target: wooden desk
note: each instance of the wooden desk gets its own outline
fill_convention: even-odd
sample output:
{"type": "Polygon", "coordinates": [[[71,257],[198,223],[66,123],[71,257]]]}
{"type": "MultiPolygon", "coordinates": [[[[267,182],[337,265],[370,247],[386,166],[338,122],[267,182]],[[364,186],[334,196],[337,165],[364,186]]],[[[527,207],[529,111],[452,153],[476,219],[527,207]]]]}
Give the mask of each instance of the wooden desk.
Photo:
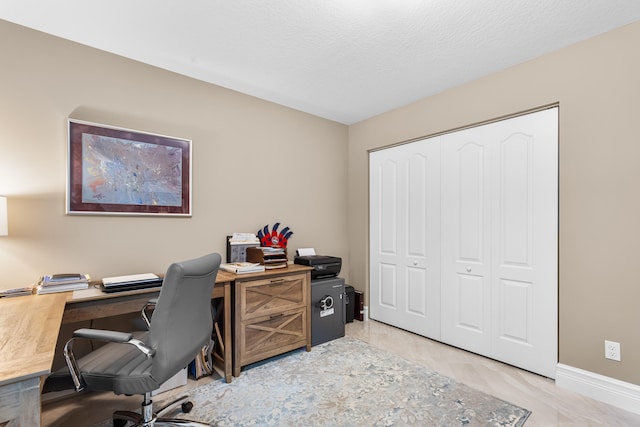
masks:
{"type": "MultiPolygon", "coordinates": [[[[0,425],[36,427],[41,425],[41,388],[45,377],[50,374],[61,324],[122,314],[138,312],[147,301],[160,293],[158,288],[107,294],[93,288],[81,291],[5,298],[0,299],[0,425]]],[[[224,333],[217,344],[223,352],[221,374],[229,383],[232,379],[231,284],[235,275],[220,271],[217,276],[212,298],[221,298],[224,312],[224,333]]]]}
{"type": "MultiPolygon", "coordinates": [[[[34,295],[0,299],[0,425],[14,425],[27,427],[40,426],[40,393],[43,377],[51,373],[51,368],[61,324],[130,313],[139,312],[144,304],[159,293],[158,288],[107,294],[95,289],[83,291],[57,293],[45,295],[34,295]]],[[[245,283],[257,280],[271,280],[299,274],[304,276],[304,295],[310,295],[310,268],[291,264],[288,268],[253,274],[237,275],[222,271],[218,272],[212,298],[223,298],[224,334],[217,344],[223,350],[222,374],[227,382],[231,382],[234,370],[238,376],[242,365],[250,360],[242,356],[245,345],[235,351],[232,339],[232,282],[245,283]],[[234,365],[234,352],[239,361],[234,365]]],[[[295,332],[301,337],[299,344],[311,350],[309,308],[301,308],[302,329],[295,332]]],[[[287,351],[285,346],[275,351],[266,352],[255,358],[257,360],[287,351]]],[[[246,338],[239,326],[235,325],[235,332],[239,337],[246,338]]],[[[253,346],[260,346],[260,342],[249,341],[253,346]]],[[[242,316],[237,314],[238,322],[243,322],[242,316]]],[[[309,302],[305,297],[307,307],[309,302]]],[[[277,332],[277,326],[272,332],[277,332]]],[[[298,341],[292,345],[298,346],[298,341]]]]}
{"type": "MultiPolygon", "coordinates": [[[[63,316],[62,323],[70,323],[131,313],[139,313],[144,305],[148,300],[158,296],[160,288],[153,288],[110,293],[105,293],[92,287],[88,289],[66,294],[71,295],[67,301],[63,316]]],[[[223,300],[222,306],[224,317],[223,323],[224,333],[217,328],[218,325],[214,325],[214,334],[217,338],[216,344],[222,351],[222,355],[215,360],[226,382],[232,382],[232,334],[231,325],[232,321],[231,312],[231,285],[236,275],[220,270],[216,277],[216,283],[212,295],[212,299],[219,298],[223,300]]]]}
{"type": "Polygon", "coordinates": [[[40,390],[43,376],[50,374],[59,330],[68,293],[24,296],[0,299],[0,393],[0,425],[31,426],[40,426],[41,420],[40,390]]]}

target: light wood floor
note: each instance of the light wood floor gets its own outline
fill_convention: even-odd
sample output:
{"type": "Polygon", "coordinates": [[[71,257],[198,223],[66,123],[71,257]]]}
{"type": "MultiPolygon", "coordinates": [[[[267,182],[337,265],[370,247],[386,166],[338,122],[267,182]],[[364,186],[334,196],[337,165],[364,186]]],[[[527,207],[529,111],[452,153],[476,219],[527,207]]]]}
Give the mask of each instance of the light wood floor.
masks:
{"type": "MultiPolygon", "coordinates": [[[[611,426],[622,427],[640,426],[640,416],[557,387],[552,380],[461,350],[416,335],[375,321],[355,322],[346,325],[346,335],[357,338],[461,382],[532,411],[525,427],[546,426],[611,426]]],[[[115,409],[138,410],[139,397],[116,396],[110,393],[82,393],[65,398],[51,400],[43,404],[43,426],[48,427],[76,427],[90,426],[109,417],[115,409]]],[[[161,403],[183,390],[204,384],[218,378],[205,378],[197,381],[192,380],[183,388],[157,396],[154,400],[161,403]]]]}
{"type": "Polygon", "coordinates": [[[365,341],[374,346],[399,355],[407,360],[415,362],[472,387],[486,392],[494,396],[532,411],[524,427],[540,427],[561,426],[565,427],[610,426],[623,427],[640,426],[640,415],[635,414],[594,400],[556,386],[554,381],[526,371],[434,341],[419,336],[375,321],[357,322],[347,325],[348,335],[365,341]]]}

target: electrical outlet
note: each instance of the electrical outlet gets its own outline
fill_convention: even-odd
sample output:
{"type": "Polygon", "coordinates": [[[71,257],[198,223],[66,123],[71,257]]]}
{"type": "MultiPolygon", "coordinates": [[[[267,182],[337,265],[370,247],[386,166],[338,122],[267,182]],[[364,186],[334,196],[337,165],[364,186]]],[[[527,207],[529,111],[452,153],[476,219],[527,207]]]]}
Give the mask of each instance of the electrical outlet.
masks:
{"type": "Polygon", "coordinates": [[[605,340],[605,358],[617,361],[621,361],[621,358],[620,343],[611,341],[605,340]]]}

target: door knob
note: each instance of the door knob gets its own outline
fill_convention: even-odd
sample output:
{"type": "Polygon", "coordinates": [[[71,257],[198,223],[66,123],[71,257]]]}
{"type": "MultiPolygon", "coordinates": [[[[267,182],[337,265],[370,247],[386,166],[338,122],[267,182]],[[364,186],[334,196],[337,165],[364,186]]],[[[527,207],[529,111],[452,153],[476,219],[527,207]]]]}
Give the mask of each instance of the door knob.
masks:
{"type": "Polygon", "coordinates": [[[413,261],[413,264],[414,266],[419,264],[418,263],[417,261],[413,261]]]}
{"type": "Polygon", "coordinates": [[[472,268],[470,267],[466,267],[466,271],[469,272],[473,271],[472,270],[472,268]]]}

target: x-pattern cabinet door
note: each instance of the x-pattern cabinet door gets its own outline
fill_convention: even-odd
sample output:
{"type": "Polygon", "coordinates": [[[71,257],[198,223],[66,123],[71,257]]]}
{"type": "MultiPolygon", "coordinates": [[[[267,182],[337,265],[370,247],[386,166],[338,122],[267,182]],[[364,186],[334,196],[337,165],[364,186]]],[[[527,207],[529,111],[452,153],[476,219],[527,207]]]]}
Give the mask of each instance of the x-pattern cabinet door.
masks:
{"type": "Polygon", "coordinates": [[[287,274],[285,268],[283,273],[253,279],[237,278],[235,282],[235,304],[236,308],[235,319],[234,368],[235,375],[239,374],[241,367],[294,349],[306,346],[310,350],[310,292],[309,273],[287,274]]]}

